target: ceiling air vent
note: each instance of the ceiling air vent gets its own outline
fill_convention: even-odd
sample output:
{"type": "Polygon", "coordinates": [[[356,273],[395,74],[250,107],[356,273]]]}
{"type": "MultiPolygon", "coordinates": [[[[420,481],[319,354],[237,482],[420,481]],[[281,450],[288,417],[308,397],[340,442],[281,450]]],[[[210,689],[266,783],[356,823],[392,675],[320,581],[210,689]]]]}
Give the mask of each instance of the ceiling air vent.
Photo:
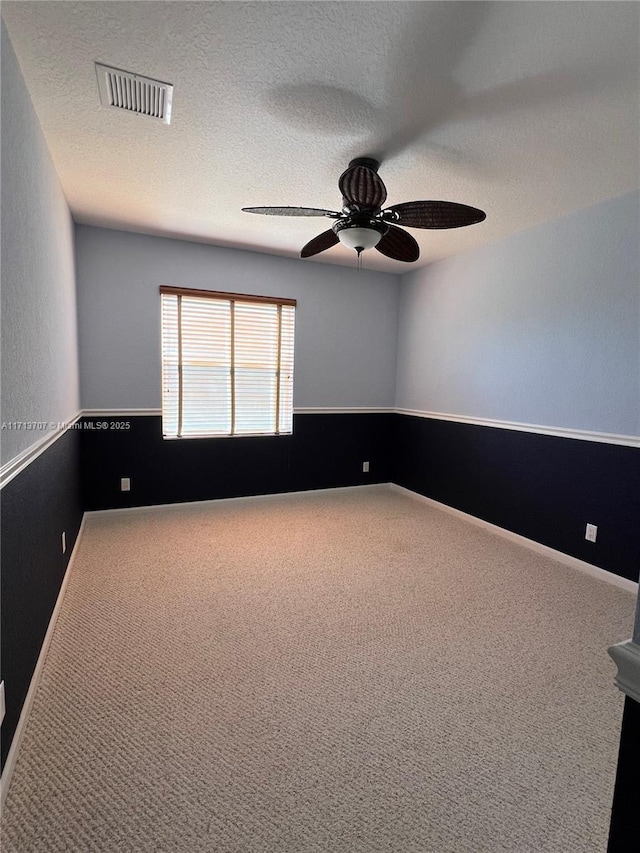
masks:
{"type": "Polygon", "coordinates": [[[122,110],[160,120],[166,124],[170,124],[173,89],[173,85],[101,64],[95,63],[101,102],[103,106],[122,110]]]}

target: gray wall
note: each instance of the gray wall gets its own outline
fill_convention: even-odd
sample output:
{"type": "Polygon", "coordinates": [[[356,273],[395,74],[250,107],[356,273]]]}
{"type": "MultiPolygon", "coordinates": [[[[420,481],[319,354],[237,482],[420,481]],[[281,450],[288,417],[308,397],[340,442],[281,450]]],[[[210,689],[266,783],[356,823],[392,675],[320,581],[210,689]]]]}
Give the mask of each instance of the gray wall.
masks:
{"type": "MultiPolygon", "coordinates": [[[[2,23],[2,232],[1,251],[2,273],[2,421],[67,421],[79,411],[73,223],[9,38],[2,23]]],[[[2,464],[6,463],[50,431],[6,430],[2,430],[2,464]]]]}
{"type": "Polygon", "coordinates": [[[296,298],[298,302],[296,325],[294,399],[295,407],[392,407],[394,398],[397,316],[399,280],[394,276],[195,243],[78,225],[76,232],[82,406],[91,409],[161,408],[159,285],[167,285],[296,298]]]}
{"type": "Polygon", "coordinates": [[[396,404],[401,408],[628,435],[638,434],[640,417],[640,335],[639,194],[635,192],[527,230],[506,239],[403,276],[399,321],[396,404]]]}

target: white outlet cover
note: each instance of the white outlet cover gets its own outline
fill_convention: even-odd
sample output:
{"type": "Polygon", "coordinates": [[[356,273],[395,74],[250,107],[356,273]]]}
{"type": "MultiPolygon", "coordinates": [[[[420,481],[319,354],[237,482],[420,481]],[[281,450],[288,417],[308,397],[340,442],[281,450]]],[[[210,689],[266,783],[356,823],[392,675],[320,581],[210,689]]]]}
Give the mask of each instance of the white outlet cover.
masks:
{"type": "Polygon", "coordinates": [[[121,478],[121,491],[130,491],[130,478],[126,477],[122,477],[124,478],[121,478]]]}
{"type": "Polygon", "coordinates": [[[0,724],[3,720],[5,715],[6,708],[5,707],[5,695],[4,680],[0,684],[0,724]]]}
{"type": "Polygon", "coordinates": [[[586,527],[585,538],[587,540],[595,543],[597,536],[597,526],[592,524],[587,523],[586,527]]]}
{"type": "Polygon", "coordinates": [[[62,553],[64,554],[66,551],[66,532],[64,531],[63,530],[61,539],[62,541],[62,553]]]}

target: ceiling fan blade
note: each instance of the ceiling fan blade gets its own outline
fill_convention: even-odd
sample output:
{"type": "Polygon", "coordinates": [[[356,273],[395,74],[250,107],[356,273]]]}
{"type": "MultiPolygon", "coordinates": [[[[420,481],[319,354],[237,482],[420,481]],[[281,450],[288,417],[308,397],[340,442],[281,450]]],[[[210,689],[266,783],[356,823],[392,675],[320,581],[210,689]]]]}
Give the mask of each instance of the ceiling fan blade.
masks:
{"type": "Polygon", "coordinates": [[[414,201],[395,205],[389,208],[384,212],[391,211],[399,217],[395,220],[398,224],[409,227],[429,229],[448,229],[466,226],[481,222],[486,218],[486,214],[481,210],[465,205],[451,202],[439,201],[414,201]]]}
{"type": "Polygon", "coordinates": [[[367,208],[379,209],[386,199],[387,195],[385,186],[378,174],[373,169],[360,165],[349,167],[339,178],[339,187],[345,203],[352,204],[367,208]]]}
{"type": "Polygon", "coordinates": [[[314,238],[305,245],[300,253],[300,258],[306,258],[312,256],[332,247],[338,243],[339,239],[333,230],[329,229],[314,238]]]}
{"type": "Polygon", "coordinates": [[[301,207],[285,206],[283,207],[252,207],[242,208],[242,211],[251,213],[267,215],[288,216],[333,216],[338,217],[342,215],[334,211],[323,209],[301,207]]]}
{"type": "Polygon", "coordinates": [[[393,259],[405,262],[412,262],[418,260],[420,253],[419,247],[413,236],[399,228],[391,225],[388,232],[378,243],[375,247],[382,254],[393,259]]]}

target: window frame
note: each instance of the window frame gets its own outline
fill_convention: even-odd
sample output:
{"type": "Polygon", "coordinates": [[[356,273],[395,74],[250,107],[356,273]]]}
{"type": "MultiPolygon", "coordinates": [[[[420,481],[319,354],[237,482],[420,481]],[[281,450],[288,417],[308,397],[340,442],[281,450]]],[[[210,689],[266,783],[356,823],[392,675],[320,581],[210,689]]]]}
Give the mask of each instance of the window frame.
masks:
{"type": "MultiPolygon", "coordinates": [[[[247,303],[268,304],[277,306],[279,310],[283,307],[292,307],[294,311],[294,329],[291,344],[295,348],[295,310],[297,306],[297,300],[293,298],[231,292],[162,285],[159,287],[161,310],[161,370],[164,375],[165,365],[164,336],[162,318],[162,297],[166,295],[199,299],[210,299],[215,301],[231,303],[231,322],[230,331],[232,343],[235,337],[234,320],[234,306],[236,302],[247,303]]],[[[290,436],[293,432],[293,420],[291,422],[291,429],[286,431],[264,432],[254,432],[204,433],[191,435],[165,434],[165,392],[163,375],[162,402],[162,424],[163,440],[184,440],[200,438],[268,438],[290,436]]],[[[276,373],[276,424],[279,418],[279,405],[281,390],[280,374],[281,368],[281,330],[278,335],[278,353],[276,373]]],[[[233,395],[231,399],[232,413],[231,418],[232,428],[236,416],[235,399],[233,395]]],[[[235,371],[233,353],[230,360],[230,372],[235,371]]],[[[178,407],[178,423],[182,423],[182,413],[178,407]]],[[[291,415],[293,419],[293,400],[291,399],[291,415]]],[[[178,369],[182,369],[182,362],[180,357],[178,369]]],[[[290,392],[293,396],[293,384],[290,392]]],[[[293,369],[291,375],[293,383],[293,369]]],[[[231,385],[235,385],[234,378],[231,385]]]]}

